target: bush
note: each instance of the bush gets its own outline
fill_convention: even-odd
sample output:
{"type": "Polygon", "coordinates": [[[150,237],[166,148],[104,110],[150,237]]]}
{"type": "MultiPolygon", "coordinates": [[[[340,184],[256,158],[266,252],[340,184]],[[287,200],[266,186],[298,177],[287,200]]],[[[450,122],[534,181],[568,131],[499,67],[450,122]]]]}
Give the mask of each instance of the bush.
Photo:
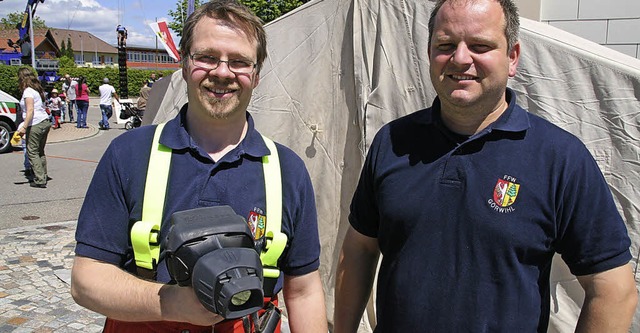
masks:
{"type": "MultiPolygon", "coordinates": [[[[72,77],[84,76],[88,84],[91,96],[98,96],[98,87],[103,84],[103,78],[107,77],[112,85],[113,85],[120,96],[121,92],[119,81],[119,69],[114,67],[112,68],[82,68],[78,67],[74,68],[66,67],[61,67],[58,73],[61,79],[68,73],[72,77]]],[[[165,77],[170,77],[174,70],[149,70],[127,69],[127,85],[130,98],[139,96],[140,89],[147,81],[151,73],[161,74],[165,77]]],[[[19,99],[22,93],[18,90],[18,79],[17,74],[18,70],[21,66],[0,65],[0,89],[19,99]]],[[[55,89],[61,90],[63,81],[59,81],[54,84],[55,89]]]]}

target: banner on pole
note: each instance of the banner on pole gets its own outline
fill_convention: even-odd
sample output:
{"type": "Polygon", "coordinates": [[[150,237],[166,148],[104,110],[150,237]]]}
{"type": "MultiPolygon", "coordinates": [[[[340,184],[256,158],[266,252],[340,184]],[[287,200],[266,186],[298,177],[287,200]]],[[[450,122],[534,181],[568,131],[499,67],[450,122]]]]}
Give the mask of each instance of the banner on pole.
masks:
{"type": "Polygon", "coordinates": [[[168,53],[176,62],[180,62],[180,55],[173,40],[166,21],[159,21],[157,22],[152,22],[149,24],[152,29],[161,42],[168,53]]]}

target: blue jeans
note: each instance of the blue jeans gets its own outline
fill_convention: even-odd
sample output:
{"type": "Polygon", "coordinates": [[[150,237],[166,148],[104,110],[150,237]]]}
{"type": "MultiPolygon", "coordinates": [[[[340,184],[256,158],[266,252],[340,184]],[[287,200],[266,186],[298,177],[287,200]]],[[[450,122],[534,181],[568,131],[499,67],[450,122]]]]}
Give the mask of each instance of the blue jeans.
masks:
{"type": "Polygon", "coordinates": [[[74,107],[77,111],[77,107],[76,102],[75,100],[70,100],[67,102],[68,106],[69,121],[73,122],[74,120],[73,111],[74,107]]]}
{"type": "Polygon", "coordinates": [[[89,106],[89,101],[80,100],[76,100],[77,106],[77,127],[79,128],[83,128],[87,127],[87,122],[86,124],[87,117],[87,113],[89,106]]]}
{"type": "Polygon", "coordinates": [[[21,145],[23,150],[24,160],[24,168],[25,170],[29,170],[32,169],[31,165],[28,158],[27,151],[26,140],[26,134],[21,140],[21,145]]]}
{"type": "Polygon", "coordinates": [[[60,107],[60,111],[61,113],[60,118],[61,122],[63,122],[64,124],[65,120],[66,116],[65,117],[66,109],[66,103],[62,103],[62,105],[60,107]]]}
{"type": "Polygon", "coordinates": [[[100,104],[100,107],[102,115],[102,119],[99,123],[100,127],[108,129],[109,127],[109,120],[113,114],[113,110],[111,105],[100,104]]]}

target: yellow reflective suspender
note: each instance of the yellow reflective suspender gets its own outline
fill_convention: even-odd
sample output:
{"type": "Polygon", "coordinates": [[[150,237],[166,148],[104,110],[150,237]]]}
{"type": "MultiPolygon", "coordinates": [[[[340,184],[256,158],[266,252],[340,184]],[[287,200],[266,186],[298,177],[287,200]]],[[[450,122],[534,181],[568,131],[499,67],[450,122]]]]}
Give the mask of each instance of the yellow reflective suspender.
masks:
{"type": "MultiPolygon", "coordinates": [[[[151,147],[151,151],[145,184],[142,214],[142,220],[135,223],[131,229],[131,240],[136,264],[139,273],[151,270],[155,273],[155,269],[159,260],[160,249],[159,234],[165,200],[166,191],[171,160],[172,150],[158,142],[165,123],[157,125],[151,147]]],[[[267,137],[261,136],[272,154],[263,157],[262,162],[265,181],[267,220],[265,234],[265,247],[260,256],[263,266],[264,278],[278,278],[281,272],[276,265],[286,246],[287,236],[281,231],[282,213],[282,189],[281,172],[277,149],[274,142],[267,137]]]]}
{"type": "Polygon", "coordinates": [[[277,149],[274,142],[263,135],[263,139],[272,154],[261,157],[264,172],[265,184],[266,198],[267,220],[265,236],[265,248],[260,256],[263,266],[263,276],[269,278],[279,278],[280,271],[277,267],[277,262],[286,247],[287,239],[287,235],[281,232],[282,210],[282,190],[281,171],[277,149]]]}
{"type": "Polygon", "coordinates": [[[138,272],[148,278],[155,278],[155,270],[159,260],[160,250],[160,244],[159,235],[163,212],[169,171],[171,162],[171,149],[159,143],[160,136],[165,123],[162,123],[157,126],[152,142],[145,186],[141,221],[136,222],[131,229],[131,241],[134,253],[134,259],[138,268],[138,272]]]}

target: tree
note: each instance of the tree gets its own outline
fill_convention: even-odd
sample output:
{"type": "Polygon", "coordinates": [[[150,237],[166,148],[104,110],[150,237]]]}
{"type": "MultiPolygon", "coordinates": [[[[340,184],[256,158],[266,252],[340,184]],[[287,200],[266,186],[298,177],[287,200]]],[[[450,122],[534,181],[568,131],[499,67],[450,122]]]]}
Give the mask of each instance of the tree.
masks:
{"type": "Polygon", "coordinates": [[[72,47],[72,43],[70,37],[68,37],[67,41],[67,45],[66,52],[64,55],[72,59],[74,59],[74,51],[72,47]]]}
{"type": "MultiPolygon", "coordinates": [[[[5,17],[0,19],[0,27],[5,30],[17,29],[17,26],[20,25],[23,19],[24,12],[14,12],[9,14],[5,17]]],[[[33,16],[33,29],[42,29],[47,27],[43,19],[37,16],[33,16]]]]}
{"type": "MultiPolygon", "coordinates": [[[[264,23],[267,23],[283,15],[309,1],[311,0],[240,0],[240,2],[250,8],[257,16],[261,18],[264,23]]],[[[169,10],[168,15],[173,18],[173,21],[169,22],[168,25],[179,37],[182,37],[182,31],[188,8],[188,0],[178,0],[175,11],[169,10]]],[[[200,0],[195,0],[195,7],[199,6],[201,2],[200,0]]]]}
{"type": "Polygon", "coordinates": [[[60,54],[61,56],[65,56],[67,53],[64,39],[61,44],[60,50],[60,54]]]}
{"type": "MultiPolygon", "coordinates": [[[[182,32],[184,24],[187,18],[188,4],[188,0],[179,0],[176,4],[176,11],[169,10],[168,15],[174,19],[170,22],[168,22],[168,27],[175,32],[178,37],[182,37],[182,32]]],[[[195,0],[194,2],[196,9],[200,4],[200,0],[195,0]]]]}
{"type": "Polygon", "coordinates": [[[59,67],[62,68],[76,68],[77,66],[75,63],[75,62],[74,58],[64,55],[59,58],[59,67]]]}
{"type": "Polygon", "coordinates": [[[241,0],[239,1],[248,7],[259,17],[266,23],[270,22],[309,1],[295,0],[241,0]]]}

